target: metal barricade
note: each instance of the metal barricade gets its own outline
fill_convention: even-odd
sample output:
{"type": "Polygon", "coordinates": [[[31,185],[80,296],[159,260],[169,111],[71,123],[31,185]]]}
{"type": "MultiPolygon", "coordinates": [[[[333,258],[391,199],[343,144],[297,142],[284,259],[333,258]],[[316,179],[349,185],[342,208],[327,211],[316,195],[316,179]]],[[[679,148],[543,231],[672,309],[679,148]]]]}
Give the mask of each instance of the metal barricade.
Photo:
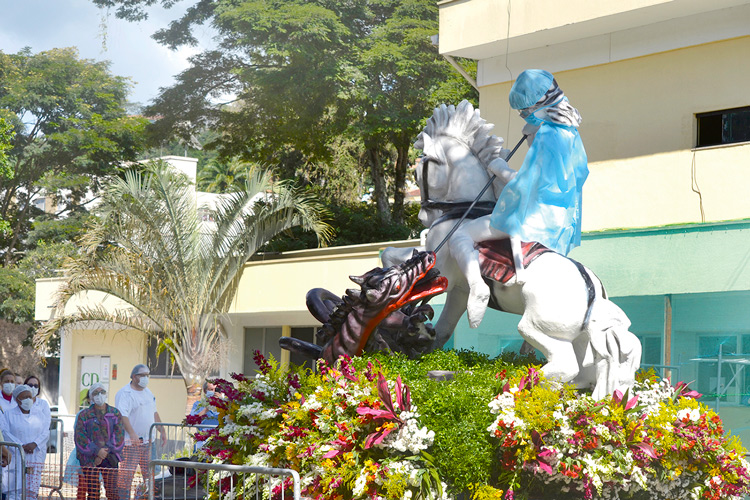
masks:
{"type": "Polygon", "coordinates": [[[50,427],[50,437],[48,443],[45,461],[41,477],[40,488],[50,490],[46,498],[51,499],[53,494],[57,494],[61,500],[65,499],[62,490],[64,484],[63,481],[64,470],[68,455],[65,448],[64,431],[64,426],[63,422],[60,418],[52,417],[50,427]]]}
{"type": "Polygon", "coordinates": [[[164,459],[187,458],[193,455],[200,445],[192,436],[198,431],[213,428],[216,426],[206,425],[188,425],[172,423],[166,423],[156,422],[150,426],[149,435],[149,456],[151,460],[159,458],[164,459]]]}
{"type": "Polygon", "coordinates": [[[202,443],[195,440],[193,436],[197,431],[214,428],[210,425],[188,425],[169,423],[153,423],[149,433],[149,469],[148,496],[149,500],[197,500],[205,498],[209,493],[216,493],[217,500],[224,498],[231,500],[241,497],[247,500],[253,499],[270,498],[270,493],[276,489],[276,498],[300,500],[300,478],[296,470],[219,464],[197,462],[192,459],[202,443]],[[293,491],[292,496],[287,493],[288,487],[293,491]],[[269,495],[263,495],[264,490],[268,491],[269,495]]]}
{"type": "Polygon", "coordinates": [[[11,455],[11,461],[7,467],[3,467],[0,476],[0,491],[2,491],[3,495],[12,493],[13,498],[20,500],[26,500],[26,460],[26,455],[23,449],[22,445],[10,442],[0,441],[0,446],[12,450],[11,455]],[[20,476],[21,487],[18,493],[18,466],[22,472],[20,476]],[[7,484],[3,481],[7,479],[7,484]]]}
{"type": "Polygon", "coordinates": [[[151,460],[150,465],[151,484],[149,488],[148,500],[201,500],[206,498],[232,500],[241,498],[245,500],[273,498],[300,500],[300,478],[298,472],[290,469],[283,469],[171,460],[151,460]],[[154,472],[157,465],[169,470],[169,475],[162,473],[162,478],[157,478],[154,472]],[[291,489],[291,495],[287,494],[287,489],[291,489]]]}

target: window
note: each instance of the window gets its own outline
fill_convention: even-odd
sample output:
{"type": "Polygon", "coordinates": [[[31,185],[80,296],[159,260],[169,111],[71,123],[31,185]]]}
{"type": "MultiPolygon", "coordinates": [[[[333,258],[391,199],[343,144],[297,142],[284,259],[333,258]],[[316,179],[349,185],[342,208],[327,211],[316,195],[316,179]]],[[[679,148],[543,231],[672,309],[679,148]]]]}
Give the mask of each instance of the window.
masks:
{"type": "Polygon", "coordinates": [[[271,328],[244,328],[244,355],[243,372],[249,376],[255,374],[258,368],[253,358],[256,350],[260,351],[267,358],[270,354],[275,360],[279,361],[281,356],[281,349],[278,342],[282,335],[282,327],[273,327],[271,328]]]}
{"type": "Polygon", "coordinates": [[[152,376],[156,377],[179,378],[183,377],[178,367],[174,362],[171,355],[165,347],[157,356],[158,347],[160,342],[153,338],[149,338],[147,350],[147,365],[152,376]]]}
{"type": "MultiPolygon", "coordinates": [[[[639,339],[642,348],[641,367],[646,368],[654,367],[662,364],[662,348],[663,340],[661,335],[657,334],[634,334],[639,339]]],[[[656,369],[657,373],[662,373],[662,369],[656,369]]]]}
{"type": "Polygon", "coordinates": [[[731,335],[727,336],[698,336],[699,357],[694,359],[698,364],[698,386],[697,390],[703,394],[703,399],[707,404],[716,403],[726,403],[730,405],[750,405],[750,370],[747,370],[750,353],[750,335],[731,335]],[[739,353],[738,347],[742,348],[739,353]]]}
{"type": "Polygon", "coordinates": [[[698,123],[698,130],[696,147],[702,147],[750,141],[750,106],[746,107],[697,114],[696,116],[698,123]]]}

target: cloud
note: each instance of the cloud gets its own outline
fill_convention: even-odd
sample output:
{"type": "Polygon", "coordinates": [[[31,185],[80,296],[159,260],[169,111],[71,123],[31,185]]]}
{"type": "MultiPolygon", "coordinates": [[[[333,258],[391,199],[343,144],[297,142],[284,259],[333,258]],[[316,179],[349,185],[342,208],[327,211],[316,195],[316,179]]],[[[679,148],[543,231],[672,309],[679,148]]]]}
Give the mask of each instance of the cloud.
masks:
{"type": "MultiPolygon", "coordinates": [[[[187,47],[172,51],[158,44],[150,35],[182,14],[182,10],[175,8],[167,10],[156,7],[151,9],[149,19],[139,23],[133,23],[114,18],[114,14],[99,9],[89,0],[0,0],[0,48],[7,53],[13,53],[28,45],[35,52],[62,47],[77,47],[82,58],[111,61],[110,69],[114,75],[130,77],[134,83],[130,98],[134,102],[146,104],[156,96],[160,87],[170,86],[174,81],[174,76],[188,67],[188,57],[201,51],[202,47],[187,47]]],[[[211,45],[210,28],[198,28],[201,46],[211,45]]]]}

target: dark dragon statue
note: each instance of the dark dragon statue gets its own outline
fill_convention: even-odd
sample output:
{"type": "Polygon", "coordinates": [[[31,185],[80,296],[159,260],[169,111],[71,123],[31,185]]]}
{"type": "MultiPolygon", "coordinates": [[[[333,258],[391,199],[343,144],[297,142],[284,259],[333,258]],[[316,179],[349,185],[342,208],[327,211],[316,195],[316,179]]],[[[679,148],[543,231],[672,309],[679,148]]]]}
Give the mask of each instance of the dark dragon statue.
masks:
{"type": "Polygon", "coordinates": [[[361,288],[349,289],[341,298],[322,288],[311,289],[306,296],[307,308],[323,324],[316,334],[316,345],[289,337],[280,338],[281,347],[304,355],[313,359],[323,358],[331,364],[341,355],[357,356],[364,352],[385,350],[404,353],[411,358],[433,349],[435,333],[428,321],[433,317],[433,309],[425,303],[417,304],[445,291],[448,283],[434,267],[436,259],[434,252],[415,252],[411,258],[399,265],[387,268],[375,268],[363,275],[349,278],[361,288]]]}

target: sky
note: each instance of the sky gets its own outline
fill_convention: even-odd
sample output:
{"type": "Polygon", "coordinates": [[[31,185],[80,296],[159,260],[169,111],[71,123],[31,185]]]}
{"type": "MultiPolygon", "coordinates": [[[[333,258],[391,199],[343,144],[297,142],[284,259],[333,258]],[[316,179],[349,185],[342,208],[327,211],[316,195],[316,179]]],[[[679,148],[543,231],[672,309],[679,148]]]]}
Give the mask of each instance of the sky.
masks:
{"type": "MultiPolygon", "coordinates": [[[[145,106],[157,95],[160,87],[170,86],[177,74],[188,67],[188,57],[201,51],[202,47],[184,47],[174,51],[160,45],[151,38],[152,34],[180,15],[181,11],[177,8],[166,10],[158,6],[150,9],[149,19],[139,22],[132,22],[116,19],[113,12],[108,13],[96,7],[91,0],[0,0],[0,50],[6,53],[14,53],[27,46],[35,53],[53,48],[68,47],[77,47],[81,58],[111,61],[110,70],[114,75],[131,78],[133,86],[129,100],[145,106]],[[103,44],[102,29],[106,29],[106,48],[103,44]]],[[[203,46],[208,46],[212,42],[208,28],[198,27],[195,34],[203,46]]]]}

